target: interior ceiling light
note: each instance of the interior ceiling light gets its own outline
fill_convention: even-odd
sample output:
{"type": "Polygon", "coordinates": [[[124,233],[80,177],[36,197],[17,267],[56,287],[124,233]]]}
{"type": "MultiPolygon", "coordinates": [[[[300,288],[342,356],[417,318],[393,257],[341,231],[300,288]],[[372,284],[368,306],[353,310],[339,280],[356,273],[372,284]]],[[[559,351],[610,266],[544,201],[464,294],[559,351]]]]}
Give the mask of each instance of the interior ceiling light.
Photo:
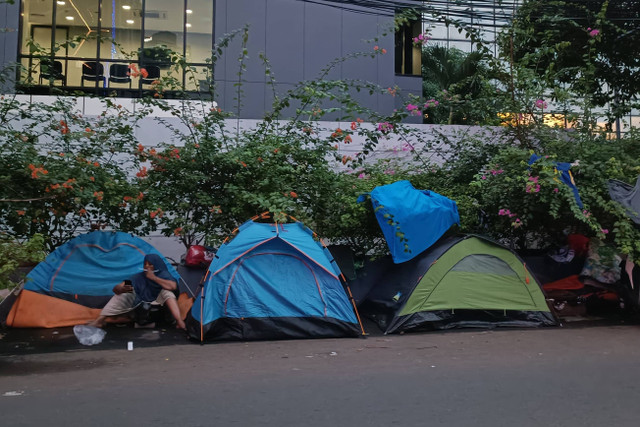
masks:
{"type": "Polygon", "coordinates": [[[66,2],[62,0],[58,0],[56,3],[59,5],[65,5],[66,3],[66,2]]]}
{"type": "MultiPolygon", "coordinates": [[[[92,30],[90,26],[84,18],[82,14],[78,9],[74,3],[73,0],[69,0],[70,3],[82,21],[84,25],[87,29],[88,30],[86,34],[85,33],[85,37],[89,36],[91,33],[96,32],[96,30],[92,30]]],[[[78,45],[73,55],[74,56],[76,56],[85,42],[86,40],[87,39],[83,39],[78,45]]],[[[73,20],[73,16],[72,19],[70,20],[73,20]]],[[[66,18],[69,19],[69,17],[66,18]]]]}
{"type": "Polygon", "coordinates": [[[65,18],[66,20],[73,21],[75,18],[72,16],[66,16],[65,18]]]}
{"type": "Polygon", "coordinates": [[[192,14],[194,12],[190,9],[186,9],[186,13],[188,14],[192,14]]]}
{"type": "Polygon", "coordinates": [[[134,20],[132,19],[127,19],[126,22],[128,24],[134,24],[134,20]]]}
{"type": "Polygon", "coordinates": [[[153,40],[152,36],[149,36],[144,38],[144,42],[151,42],[153,40]]]}
{"type": "Polygon", "coordinates": [[[129,5],[122,5],[122,8],[125,10],[130,10],[131,8],[131,6],[129,5]]]}
{"type": "Polygon", "coordinates": [[[189,28],[193,25],[191,23],[187,23],[184,25],[188,28],[189,28]]]}

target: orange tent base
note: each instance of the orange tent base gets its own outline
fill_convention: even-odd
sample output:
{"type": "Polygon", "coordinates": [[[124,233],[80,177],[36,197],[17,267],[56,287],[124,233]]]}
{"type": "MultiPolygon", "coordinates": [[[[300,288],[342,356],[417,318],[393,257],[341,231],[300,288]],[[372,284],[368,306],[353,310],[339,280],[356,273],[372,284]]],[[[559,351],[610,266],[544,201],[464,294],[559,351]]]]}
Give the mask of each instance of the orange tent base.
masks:
{"type": "Polygon", "coordinates": [[[66,327],[80,324],[84,324],[98,317],[100,313],[101,309],[93,309],[77,304],[26,290],[22,290],[16,300],[7,318],[6,324],[11,327],[22,328],[45,328],[66,327]]]}
{"type": "Polygon", "coordinates": [[[185,320],[187,315],[191,308],[194,302],[194,298],[193,297],[189,297],[186,293],[182,292],[177,300],[181,315],[181,319],[185,320]]]}
{"type": "MultiPolygon", "coordinates": [[[[8,315],[6,322],[7,326],[17,328],[46,328],[67,327],[86,323],[95,319],[100,315],[101,309],[94,309],[78,304],[26,290],[22,290],[17,298],[8,315]]],[[[194,299],[183,293],[177,298],[182,318],[185,319],[193,303],[194,299]]]]}

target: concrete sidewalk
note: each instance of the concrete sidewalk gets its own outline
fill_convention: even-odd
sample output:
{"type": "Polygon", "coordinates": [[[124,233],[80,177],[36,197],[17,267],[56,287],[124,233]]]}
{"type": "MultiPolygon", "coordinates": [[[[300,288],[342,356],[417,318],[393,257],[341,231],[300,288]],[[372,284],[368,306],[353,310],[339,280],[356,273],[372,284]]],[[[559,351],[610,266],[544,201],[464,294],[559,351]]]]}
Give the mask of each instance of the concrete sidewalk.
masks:
{"type": "Polygon", "coordinates": [[[71,338],[64,330],[55,335],[58,351],[38,352],[24,348],[24,354],[7,354],[9,335],[4,335],[0,360],[0,409],[3,425],[92,426],[164,425],[205,426],[412,426],[417,425],[440,426],[636,426],[640,411],[637,400],[640,383],[640,325],[620,325],[519,330],[471,330],[370,337],[365,339],[332,339],[191,344],[175,331],[108,330],[105,346],[83,347],[72,345],[71,338]],[[130,352],[123,344],[130,339],[139,344],[130,352]]]}

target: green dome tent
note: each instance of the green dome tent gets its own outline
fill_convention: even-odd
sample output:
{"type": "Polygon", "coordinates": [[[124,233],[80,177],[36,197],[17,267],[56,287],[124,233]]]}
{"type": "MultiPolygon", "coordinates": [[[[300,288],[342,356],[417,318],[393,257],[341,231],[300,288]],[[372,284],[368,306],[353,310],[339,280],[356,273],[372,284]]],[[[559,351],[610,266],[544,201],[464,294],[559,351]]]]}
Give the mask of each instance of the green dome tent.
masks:
{"type": "Polygon", "coordinates": [[[394,264],[389,257],[370,264],[351,286],[362,313],[374,319],[385,333],[427,329],[446,329],[458,327],[487,327],[504,326],[527,327],[557,325],[557,320],[548,307],[540,285],[527,269],[525,264],[513,251],[481,236],[470,235],[442,238],[429,249],[410,261],[402,264],[394,264]]]}

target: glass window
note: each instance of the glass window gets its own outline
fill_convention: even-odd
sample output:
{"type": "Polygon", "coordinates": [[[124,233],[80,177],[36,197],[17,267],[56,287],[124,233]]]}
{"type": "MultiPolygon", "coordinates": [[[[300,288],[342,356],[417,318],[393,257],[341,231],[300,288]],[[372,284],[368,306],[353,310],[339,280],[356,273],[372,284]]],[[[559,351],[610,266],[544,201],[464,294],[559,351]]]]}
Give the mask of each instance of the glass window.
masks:
{"type": "Polygon", "coordinates": [[[162,78],[165,90],[208,90],[211,72],[205,60],[210,57],[213,43],[213,2],[205,0],[24,0],[22,9],[20,63],[28,70],[22,74],[21,82],[26,83],[25,89],[44,94],[51,83],[76,89],[80,88],[100,94],[113,94],[112,89],[120,96],[142,96],[154,89],[154,81],[162,78]],[[183,75],[182,70],[172,66],[172,56],[183,56],[190,65],[190,71],[183,75]],[[132,63],[141,71],[144,67],[149,75],[129,70],[132,63]]]}
{"type": "Polygon", "coordinates": [[[142,42],[143,11],[141,0],[119,0],[117,1],[104,1],[101,12],[101,30],[104,37],[100,50],[100,61],[103,65],[107,85],[110,91],[117,89],[138,89],[140,85],[139,74],[130,71],[129,65],[138,61],[138,50],[142,42]]]}
{"type": "Polygon", "coordinates": [[[191,91],[197,91],[208,92],[212,77],[209,67],[205,66],[207,59],[211,58],[213,39],[213,3],[209,0],[187,0],[185,31],[186,35],[186,59],[189,63],[198,64],[193,66],[185,75],[185,89],[191,91]]]}
{"type": "Polygon", "coordinates": [[[205,63],[206,59],[211,57],[213,24],[213,2],[209,0],[189,0],[187,4],[186,17],[186,58],[189,63],[205,63]]]}
{"type": "Polygon", "coordinates": [[[171,68],[171,56],[175,54],[184,55],[184,43],[185,15],[184,2],[180,1],[147,0],[145,4],[144,19],[144,36],[143,47],[140,51],[139,59],[141,67],[154,75],[159,71],[160,77],[171,79],[169,84],[164,86],[168,89],[181,89],[183,84],[181,70],[171,68]]]}
{"type": "Polygon", "coordinates": [[[422,28],[422,23],[418,20],[413,20],[399,27],[395,33],[395,73],[409,75],[421,75],[421,45],[413,43],[413,38],[421,34],[422,28]]]}
{"type": "Polygon", "coordinates": [[[38,3],[31,1],[25,1],[23,6],[22,19],[22,29],[21,52],[27,55],[31,53],[30,43],[31,39],[42,47],[46,49],[51,49],[52,34],[52,23],[53,9],[52,2],[38,3]]]}
{"type": "Polygon", "coordinates": [[[62,1],[56,1],[55,10],[55,25],[56,29],[61,28],[67,29],[63,36],[57,30],[55,41],[58,46],[74,39],[78,41],[75,46],[70,46],[61,51],[59,56],[68,56],[80,58],[96,58],[98,51],[98,45],[97,41],[99,33],[99,4],[98,0],[86,0],[81,2],[72,0],[64,0],[62,1]]]}
{"type": "Polygon", "coordinates": [[[429,31],[431,38],[436,39],[444,39],[448,38],[448,28],[446,25],[442,24],[432,24],[434,25],[429,25],[430,30],[429,31]]]}
{"type": "Polygon", "coordinates": [[[471,42],[467,40],[468,41],[450,41],[448,47],[451,48],[455,48],[459,49],[464,52],[469,52],[473,51],[471,42]]]}
{"type": "Polygon", "coordinates": [[[142,34],[141,30],[143,17],[141,0],[121,0],[112,2],[103,2],[101,25],[104,37],[107,37],[107,43],[101,44],[107,48],[101,48],[101,58],[110,61],[115,61],[124,60],[127,62],[135,59],[139,47],[141,43],[142,34]]]}

